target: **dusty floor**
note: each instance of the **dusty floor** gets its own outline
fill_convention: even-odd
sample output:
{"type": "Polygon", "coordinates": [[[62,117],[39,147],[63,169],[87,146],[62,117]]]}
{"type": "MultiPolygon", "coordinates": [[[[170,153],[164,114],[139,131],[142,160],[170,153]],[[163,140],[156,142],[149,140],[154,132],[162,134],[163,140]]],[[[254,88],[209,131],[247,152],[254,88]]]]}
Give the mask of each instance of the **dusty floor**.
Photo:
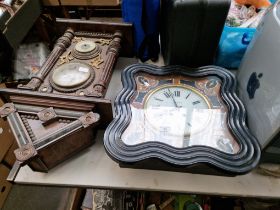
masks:
{"type": "Polygon", "coordinates": [[[62,210],[66,209],[69,188],[48,187],[38,186],[18,185],[14,185],[11,190],[2,210],[62,210]]]}

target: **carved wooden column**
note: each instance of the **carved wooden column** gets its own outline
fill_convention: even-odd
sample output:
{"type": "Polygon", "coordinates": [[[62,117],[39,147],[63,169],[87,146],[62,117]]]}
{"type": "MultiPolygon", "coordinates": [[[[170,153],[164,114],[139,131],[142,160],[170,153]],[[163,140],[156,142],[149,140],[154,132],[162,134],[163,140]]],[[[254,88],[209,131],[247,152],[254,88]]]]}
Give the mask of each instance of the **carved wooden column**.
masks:
{"type": "Polygon", "coordinates": [[[110,43],[109,47],[107,51],[107,56],[108,56],[105,62],[103,69],[103,71],[100,78],[100,82],[94,85],[94,89],[92,94],[97,97],[104,97],[108,86],[108,84],[112,75],[112,72],[114,65],[115,62],[118,57],[119,52],[121,47],[121,42],[122,34],[119,32],[115,32],[117,33],[114,33],[112,41],[110,43]]]}
{"type": "Polygon", "coordinates": [[[33,90],[37,90],[43,81],[46,76],[55,64],[59,58],[59,57],[65,50],[65,49],[69,47],[74,36],[74,31],[70,28],[68,29],[67,29],[63,36],[59,38],[52,51],[44,63],[40,71],[36,73],[32,77],[32,78],[28,84],[24,85],[21,84],[17,86],[21,89],[33,90]]]}

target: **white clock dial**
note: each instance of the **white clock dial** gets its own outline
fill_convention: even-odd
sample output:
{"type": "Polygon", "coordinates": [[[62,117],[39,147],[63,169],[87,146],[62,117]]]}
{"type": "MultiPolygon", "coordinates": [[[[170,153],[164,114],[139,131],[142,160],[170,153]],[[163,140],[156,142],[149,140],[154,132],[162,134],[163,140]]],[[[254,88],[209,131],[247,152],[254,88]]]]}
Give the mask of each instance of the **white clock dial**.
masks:
{"type": "Polygon", "coordinates": [[[87,53],[93,51],[96,47],[96,46],[95,42],[87,40],[82,41],[78,42],[75,46],[75,50],[81,53],[87,53]]]}
{"type": "Polygon", "coordinates": [[[91,70],[89,66],[85,64],[81,63],[69,63],[62,65],[57,68],[53,71],[52,78],[53,82],[57,85],[63,87],[74,87],[82,84],[88,80],[90,78],[91,70]]]}
{"type": "MultiPolygon", "coordinates": [[[[147,119],[151,124],[157,128],[159,127],[163,119],[174,119],[172,118],[166,118],[167,112],[171,115],[176,116],[178,120],[184,119],[185,123],[184,130],[184,135],[189,135],[192,129],[192,120],[194,110],[205,109],[210,109],[210,104],[207,100],[205,96],[193,89],[191,87],[183,86],[169,85],[171,86],[164,86],[157,89],[150,94],[147,98],[145,104],[145,114],[147,119]],[[167,110],[173,110],[167,108],[175,108],[173,113],[167,110]],[[183,115],[182,118],[178,119],[178,114],[183,115]]],[[[175,118],[173,122],[166,122],[173,126],[179,123],[175,118]]],[[[205,119],[200,119],[204,122],[201,122],[201,128],[206,122],[207,124],[206,115],[205,119]]]]}

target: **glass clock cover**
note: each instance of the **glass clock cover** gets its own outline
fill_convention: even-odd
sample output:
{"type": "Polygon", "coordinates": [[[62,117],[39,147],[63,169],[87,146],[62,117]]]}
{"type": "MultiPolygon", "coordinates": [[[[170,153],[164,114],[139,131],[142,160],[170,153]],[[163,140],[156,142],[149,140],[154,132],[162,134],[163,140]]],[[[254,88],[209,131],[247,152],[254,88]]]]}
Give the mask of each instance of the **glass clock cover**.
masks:
{"type": "Polygon", "coordinates": [[[87,53],[92,51],[96,48],[96,44],[92,41],[88,40],[84,40],[79,42],[75,45],[75,50],[81,53],[87,53]]]}
{"type": "Polygon", "coordinates": [[[255,139],[248,131],[244,121],[245,111],[240,101],[234,93],[235,83],[233,75],[226,70],[215,67],[202,68],[196,71],[189,71],[181,67],[168,67],[159,69],[146,65],[135,65],[126,69],[122,76],[124,88],[116,99],[116,108],[117,116],[106,131],[104,140],[107,151],[114,159],[123,162],[132,163],[155,157],[175,165],[186,166],[196,163],[198,158],[204,163],[212,164],[232,173],[242,173],[255,166],[259,158],[259,147],[255,139]],[[251,151],[251,156],[246,152],[251,151]],[[237,164],[236,160],[241,161],[237,164]]]}
{"type": "Polygon", "coordinates": [[[86,82],[90,77],[91,73],[91,69],[88,65],[81,63],[68,63],[63,65],[62,65],[55,69],[52,74],[51,78],[54,83],[59,86],[62,87],[68,88],[77,86],[82,84],[86,82]]]}

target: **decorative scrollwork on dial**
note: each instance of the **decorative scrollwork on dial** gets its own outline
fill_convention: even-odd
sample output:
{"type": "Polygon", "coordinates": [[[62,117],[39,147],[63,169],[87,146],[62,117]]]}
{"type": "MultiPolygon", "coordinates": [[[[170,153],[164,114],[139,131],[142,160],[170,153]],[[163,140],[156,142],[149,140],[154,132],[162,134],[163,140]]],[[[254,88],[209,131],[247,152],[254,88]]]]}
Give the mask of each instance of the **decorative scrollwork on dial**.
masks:
{"type": "Polygon", "coordinates": [[[113,39],[100,39],[96,41],[96,43],[100,43],[101,46],[108,45],[109,45],[112,40],[113,39]]]}
{"type": "Polygon", "coordinates": [[[74,58],[72,58],[70,56],[71,52],[72,51],[67,51],[69,52],[65,52],[67,53],[59,57],[59,64],[58,62],[57,66],[63,65],[61,64],[70,63],[68,62],[74,58]],[[70,57],[70,60],[69,58],[70,57]]]}
{"type": "Polygon", "coordinates": [[[98,55],[98,56],[90,61],[90,65],[95,68],[98,69],[100,68],[100,65],[105,61],[101,58],[101,54],[98,55]]]}
{"type": "Polygon", "coordinates": [[[83,40],[79,42],[78,41],[72,51],[72,56],[78,59],[83,60],[88,60],[97,57],[100,53],[101,55],[102,49],[94,41],[90,40],[86,39],[88,40],[83,40]]]}
{"type": "Polygon", "coordinates": [[[84,40],[84,38],[83,37],[79,37],[75,36],[72,41],[74,43],[76,43],[84,40]]]}

